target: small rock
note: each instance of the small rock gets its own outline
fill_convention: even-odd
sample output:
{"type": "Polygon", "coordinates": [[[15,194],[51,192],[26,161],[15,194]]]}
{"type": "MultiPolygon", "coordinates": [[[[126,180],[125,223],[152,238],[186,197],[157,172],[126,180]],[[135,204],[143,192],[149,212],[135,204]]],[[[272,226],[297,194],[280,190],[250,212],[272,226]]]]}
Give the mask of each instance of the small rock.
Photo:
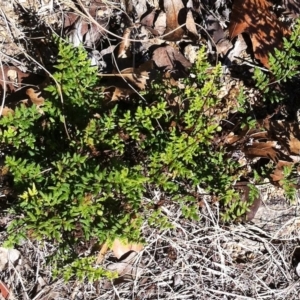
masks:
{"type": "Polygon", "coordinates": [[[19,251],[15,249],[9,249],[1,247],[0,248],[0,271],[3,271],[8,267],[9,263],[10,262],[15,265],[16,265],[21,255],[19,251]]]}

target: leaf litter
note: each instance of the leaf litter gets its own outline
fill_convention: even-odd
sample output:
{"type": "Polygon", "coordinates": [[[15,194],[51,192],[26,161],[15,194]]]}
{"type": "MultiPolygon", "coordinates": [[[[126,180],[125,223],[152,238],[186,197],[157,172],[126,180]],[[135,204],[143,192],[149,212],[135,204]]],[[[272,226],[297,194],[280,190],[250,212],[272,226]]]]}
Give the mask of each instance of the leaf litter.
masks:
{"type": "MultiPolygon", "coordinates": [[[[264,67],[269,68],[268,56],[274,49],[282,47],[282,38],[291,33],[271,10],[271,4],[263,0],[234,0],[232,7],[223,1],[186,1],[177,0],[157,1],[126,1],[124,5],[115,0],[112,6],[102,0],[91,0],[88,6],[84,6],[83,1],[77,1],[77,5],[48,1],[48,6],[41,7],[39,1],[34,1],[34,8],[29,0],[21,4],[25,11],[36,8],[37,16],[41,21],[50,12],[57,27],[76,47],[80,42],[86,46],[99,70],[99,75],[107,78],[106,88],[109,101],[121,101],[131,95],[147,88],[157,73],[166,71],[178,75],[169,79],[175,84],[179,84],[178,77],[187,77],[193,61],[182,55],[192,48],[197,49],[203,45],[208,45],[208,55],[218,55],[218,59],[224,58],[224,66],[240,65],[245,51],[250,52],[264,67]],[[53,13],[57,8],[57,3],[63,10],[63,20],[57,20],[53,13]],[[111,44],[107,43],[109,34],[116,41],[111,44]],[[248,34],[251,44],[246,41],[248,34]]],[[[275,265],[270,263],[273,259],[287,267],[288,259],[269,249],[274,246],[271,242],[274,232],[266,232],[262,235],[257,236],[257,229],[242,223],[234,228],[221,228],[213,215],[218,215],[218,211],[212,211],[207,202],[211,198],[204,198],[202,215],[203,219],[200,223],[182,222],[178,219],[176,205],[163,209],[176,225],[174,230],[168,231],[162,236],[152,234],[149,229],[145,229],[147,247],[143,249],[138,245],[123,245],[116,239],[111,251],[106,247],[101,248],[98,255],[99,263],[106,264],[109,269],[117,271],[121,276],[130,275],[131,279],[119,282],[114,282],[100,295],[98,299],[110,299],[119,285],[126,284],[133,279],[140,284],[139,290],[135,292],[131,289],[120,290],[117,294],[126,299],[136,296],[140,299],[149,299],[153,297],[164,299],[170,299],[184,287],[189,293],[189,299],[207,299],[211,294],[233,296],[242,295],[249,287],[247,270],[259,273],[271,269],[276,276],[264,280],[254,279],[259,289],[255,294],[270,294],[272,284],[276,285],[278,280],[292,276],[287,269],[279,271],[275,265]],[[231,284],[236,273],[242,275],[238,286],[221,291],[220,287],[225,281],[231,284]],[[188,264],[196,266],[188,275],[181,275],[181,266],[188,264]],[[260,244],[268,245],[266,254],[262,249],[251,244],[252,239],[258,239],[260,244]],[[233,234],[242,242],[239,243],[232,239],[233,234]],[[152,280],[142,277],[147,272],[152,280]],[[113,263],[109,261],[112,257],[119,260],[113,263]],[[258,262],[263,260],[268,262],[263,266],[258,262]],[[230,263],[224,266],[224,258],[230,263]],[[215,283],[210,279],[215,276],[215,283]]],[[[224,137],[224,144],[242,152],[250,168],[249,161],[268,159],[276,166],[270,176],[270,180],[279,184],[283,178],[284,167],[296,164],[300,149],[299,125],[288,121],[270,120],[266,117],[258,121],[258,129],[253,131],[246,129],[240,131],[229,128],[224,137]]],[[[9,64],[4,65],[0,74],[1,90],[6,100],[2,115],[13,114],[14,108],[27,98],[29,105],[42,106],[45,100],[39,87],[45,78],[36,72],[39,68],[24,70],[20,64],[2,55],[2,60],[6,59],[9,64]]],[[[220,95],[220,101],[227,97],[227,105],[234,107],[235,101],[230,93],[234,87],[224,76],[224,89],[220,95]]],[[[257,219],[255,214],[261,210],[264,198],[257,198],[247,217],[248,221],[257,219]]],[[[298,15],[298,9],[293,0],[283,2],[289,16],[298,15]]],[[[8,297],[3,288],[7,286],[5,278],[13,275],[6,273],[0,288],[3,297],[8,297]]],[[[41,61],[46,65],[51,57],[42,52],[41,61]]],[[[37,256],[44,260],[38,247],[30,246],[37,256]]],[[[78,291],[77,295],[88,295],[87,286],[81,286],[82,291],[78,291]]],[[[239,187],[246,202],[249,190],[239,187]]],[[[296,289],[296,285],[286,292],[287,297],[293,299],[292,291],[296,289]]],[[[293,246],[293,242],[284,246],[288,253],[293,246]]],[[[20,290],[20,284],[11,284],[14,291],[20,290]]],[[[42,299],[43,293],[36,294],[34,299],[42,299]]],[[[29,257],[28,249],[22,248],[23,253],[29,257]]],[[[229,117],[230,112],[221,112],[225,117],[229,117]]],[[[54,283],[53,288],[58,290],[62,288],[54,283]]],[[[287,224],[281,224],[282,228],[288,228],[287,224]]],[[[15,18],[9,15],[6,21],[15,18]]],[[[25,272],[21,270],[22,276],[26,277],[25,272]]],[[[295,221],[294,230],[298,228],[295,221]]],[[[293,238],[298,235],[294,231],[293,238]]],[[[3,22],[5,29],[7,24],[3,22]]]]}

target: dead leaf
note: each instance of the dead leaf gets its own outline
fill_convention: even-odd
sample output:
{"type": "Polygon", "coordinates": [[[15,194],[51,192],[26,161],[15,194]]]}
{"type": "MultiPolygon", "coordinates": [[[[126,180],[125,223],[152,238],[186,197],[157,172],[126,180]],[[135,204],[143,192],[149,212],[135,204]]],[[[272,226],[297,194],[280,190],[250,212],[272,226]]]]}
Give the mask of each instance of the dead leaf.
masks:
{"type": "Polygon", "coordinates": [[[124,242],[117,238],[118,239],[115,239],[112,245],[112,250],[115,256],[119,259],[125,254],[129,252],[130,251],[140,252],[143,248],[143,245],[141,244],[128,243],[124,242]]]}
{"type": "Polygon", "coordinates": [[[283,4],[286,9],[285,13],[284,11],[284,15],[290,16],[289,17],[294,19],[299,17],[300,13],[299,1],[297,0],[283,0],[283,4]]]}
{"type": "Polygon", "coordinates": [[[44,98],[40,96],[41,92],[42,91],[36,91],[32,88],[30,88],[26,90],[26,93],[30,99],[31,103],[32,103],[39,107],[43,105],[45,101],[45,99],[44,98]]]}
{"type": "Polygon", "coordinates": [[[133,94],[134,94],[134,91],[131,89],[127,87],[120,87],[113,86],[109,87],[104,90],[105,98],[108,102],[112,102],[127,98],[128,97],[133,94]]]}
{"type": "Polygon", "coordinates": [[[264,158],[268,158],[276,162],[280,159],[284,159],[291,160],[288,155],[283,154],[279,149],[276,149],[277,143],[276,141],[268,141],[266,142],[254,142],[250,145],[245,145],[243,150],[246,156],[250,158],[259,157],[264,158]]]}
{"type": "Polygon", "coordinates": [[[153,54],[152,59],[155,63],[157,67],[162,68],[166,71],[167,70],[183,70],[186,68],[190,68],[192,65],[180,52],[168,44],[167,46],[159,47],[153,51],[153,54]]]}
{"type": "Polygon", "coordinates": [[[186,15],[185,8],[182,2],[182,0],[163,0],[164,10],[166,14],[166,30],[164,34],[166,35],[163,39],[170,41],[177,41],[181,40],[184,34],[183,28],[179,26],[183,24],[184,24],[186,20],[186,15]]]}
{"type": "Polygon", "coordinates": [[[9,249],[2,247],[0,247],[0,272],[4,271],[9,265],[9,263],[11,263],[15,265],[19,260],[21,255],[19,251],[15,249],[9,249]]]}
{"type": "Polygon", "coordinates": [[[278,161],[276,167],[271,175],[270,175],[273,182],[274,183],[278,184],[276,185],[281,185],[281,180],[284,179],[284,175],[283,170],[285,166],[292,166],[293,164],[293,162],[283,161],[278,161]]]}
{"type": "Polygon", "coordinates": [[[154,19],[156,14],[156,10],[154,9],[153,8],[150,12],[141,19],[140,23],[145,26],[150,27],[152,28],[154,24],[154,19]]]}
{"type": "Polygon", "coordinates": [[[91,22],[87,16],[82,16],[77,13],[71,12],[64,14],[64,23],[63,28],[64,32],[69,39],[75,47],[79,46],[82,42],[84,46],[91,47],[96,47],[100,43],[101,39],[105,33],[105,30],[108,26],[109,17],[111,16],[112,12],[103,1],[91,1],[88,12],[91,16],[101,27],[97,26],[94,22],[91,22]]]}
{"type": "Polygon", "coordinates": [[[157,31],[159,35],[163,35],[166,30],[166,13],[162,11],[161,11],[158,16],[155,22],[154,30],[156,30],[157,31]]]}
{"type": "Polygon", "coordinates": [[[145,271],[144,269],[134,265],[133,266],[134,260],[137,254],[136,252],[132,252],[121,262],[114,263],[107,266],[107,269],[111,271],[115,271],[117,272],[119,276],[124,276],[128,275],[132,277],[133,278],[140,277],[145,271]]]}
{"type": "MultiPolygon", "coordinates": [[[[248,47],[244,39],[242,34],[240,34],[237,39],[232,50],[229,53],[226,58],[227,62],[228,60],[230,64],[238,59],[241,55],[248,47]]],[[[231,45],[232,47],[232,44],[231,45]]]]}
{"type": "Polygon", "coordinates": [[[206,26],[207,34],[208,32],[210,38],[213,42],[213,44],[216,48],[218,54],[225,55],[232,46],[232,44],[229,40],[227,35],[221,26],[218,20],[212,15],[208,15],[206,18],[206,26]]]}
{"type": "Polygon", "coordinates": [[[3,70],[1,67],[0,70],[0,95],[5,89],[6,93],[10,93],[14,92],[18,89],[22,88],[25,84],[36,85],[41,83],[46,79],[42,76],[38,75],[28,72],[24,72],[22,71],[18,68],[14,66],[3,66],[3,70]]]}
{"type": "Polygon", "coordinates": [[[2,116],[8,116],[9,114],[13,115],[14,114],[14,110],[6,106],[5,105],[2,111],[2,116]]]}
{"type": "Polygon", "coordinates": [[[207,28],[206,29],[211,38],[214,42],[216,44],[223,39],[227,39],[225,38],[227,37],[218,20],[212,15],[208,15],[206,18],[206,24],[207,28]]]}
{"type": "Polygon", "coordinates": [[[145,90],[147,82],[150,78],[150,73],[153,69],[153,60],[152,62],[151,60],[144,63],[137,68],[128,68],[121,71],[121,76],[135,87],[141,90],[145,90]]]}
{"type": "Polygon", "coordinates": [[[130,40],[129,40],[132,29],[133,28],[126,28],[123,33],[122,40],[118,47],[117,48],[117,58],[127,58],[131,57],[130,46],[131,43],[130,40]]]}
{"type": "Polygon", "coordinates": [[[18,74],[16,70],[10,69],[9,69],[7,73],[8,78],[13,84],[17,84],[18,80],[18,74]]]}
{"type": "Polygon", "coordinates": [[[278,141],[279,144],[291,154],[294,154],[299,155],[300,153],[300,131],[299,124],[296,122],[281,121],[276,120],[272,120],[266,119],[268,120],[264,120],[263,125],[268,131],[269,136],[274,140],[278,141]]]}
{"type": "Polygon", "coordinates": [[[193,14],[191,10],[189,10],[187,14],[186,21],[186,26],[188,33],[194,41],[199,39],[199,36],[194,19],[193,14]]]}
{"type": "MultiPolygon", "coordinates": [[[[142,20],[141,19],[141,17],[147,12],[147,8],[149,4],[148,0],[127,0],[123,2],[127,3],[131,3],[132,9],[132,14],[131,12],[132,19],[142,20]]],[[[125,4],[127,5],[129,4],[125,4]]]]}
{"type": "Polygon", "coordinates": [[[273,52],[275,48],[281,48],[284,36],[289,34],[289,30],[284,27],[279,21],[275,15],[271,13],[271,4],[265,0],[235,0],[230,17],[229,36],[232,39],[242,33],[249,33],[252,42],[253,50],[256,59],[260,60],[263,65],[268,68],[269,66],[268,55],[273,52]]]}

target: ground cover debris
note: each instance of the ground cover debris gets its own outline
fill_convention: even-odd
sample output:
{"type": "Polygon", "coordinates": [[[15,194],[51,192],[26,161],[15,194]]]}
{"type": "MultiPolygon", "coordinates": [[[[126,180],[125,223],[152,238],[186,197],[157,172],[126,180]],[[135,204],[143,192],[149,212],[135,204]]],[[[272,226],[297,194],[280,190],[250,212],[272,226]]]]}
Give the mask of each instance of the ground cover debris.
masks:
{"type": "Polygon", "coordinates": [[[0,255],[0,299],[175,299],[299,299],[299,153],[300,149],[299,110],[299,12],[297,1],[234,0],[230,1],[128,0],[0,0],[0,255]]]}

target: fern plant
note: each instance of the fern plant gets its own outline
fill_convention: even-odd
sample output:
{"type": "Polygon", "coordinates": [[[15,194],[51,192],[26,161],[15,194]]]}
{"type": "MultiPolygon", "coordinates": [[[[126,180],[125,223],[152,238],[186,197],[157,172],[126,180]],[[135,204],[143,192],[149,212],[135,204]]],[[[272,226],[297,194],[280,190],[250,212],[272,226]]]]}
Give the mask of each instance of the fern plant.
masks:
{"type": "Polygon", "coordinates": [[[9,225],[7,245],[17,243],[26,238],[51,241],[59,250],[49,259],[58,270],[64,270],[65,279],[73,275],[82,278],[87,277],[95,280],[102,276],[115,276],[102,269],[87,268],[79,274],[75,269],[88,260],[79,259],[79,244],[95,239],[98,246],[106,242],[111,242],[116,238],[139,242],[143,239],[140,228],[144,222],[163,230],[172,226],[161,211],[143,206],[143,197],[152,198],[152,191],[158,189],[164,197],[179,203],[184,217],[199,220],[199,186],[216,196],[225,207],[224,220],[228,221],[247,211],[247,205],[241,202],[233,186],[240,176],[236,174],[236,163],[228,159],[224,150],[213,142],[220,129],[220,121],[215,112],[218,101],[218,89],[221,73],[220,64],[208,73],[209,64],[206,59],[205,49],[201,49],[193,71],[198,77],[184,79],[184,90],[160,80],[153,82],[152,87],[144,93],[144,102],[138,97],[131,97],[131,104],[123,103],[107,106],[101,88],[101,82],[96,69],[90,66],[85,50],[81,47],[75,49],[62,41],[58,42],[59,56],[54,75],[55,82],[47,87],[48,96],[42,108],[21,106],[16,109],[15,114],[0,118],[1,142],[11,148],[6,157],[6,166],[14,177],[14,187],[19,196],[12,210],[16,219],[9,225]],[[177,103],[174,108],[172,94],[177,96],[177,103]]]}
{"type": "Polygon", "coordinates": [[[282,49],[275,49],[273,54],[269,55],[270,72],[268,74],[259,68],[255,68],[254,77],[255,82],[258,89],[262,91],[264,99],[270,101],[271,103],[283,101],[285,98],[285,92],[283,88],[276,88],[276,85],[287,82],[299,77],[300,53],[300,42],[299,38],[300,30],[300,20],[297,20],[291,35],[289,38],[284,38],[283,43],[282,49]]]}

